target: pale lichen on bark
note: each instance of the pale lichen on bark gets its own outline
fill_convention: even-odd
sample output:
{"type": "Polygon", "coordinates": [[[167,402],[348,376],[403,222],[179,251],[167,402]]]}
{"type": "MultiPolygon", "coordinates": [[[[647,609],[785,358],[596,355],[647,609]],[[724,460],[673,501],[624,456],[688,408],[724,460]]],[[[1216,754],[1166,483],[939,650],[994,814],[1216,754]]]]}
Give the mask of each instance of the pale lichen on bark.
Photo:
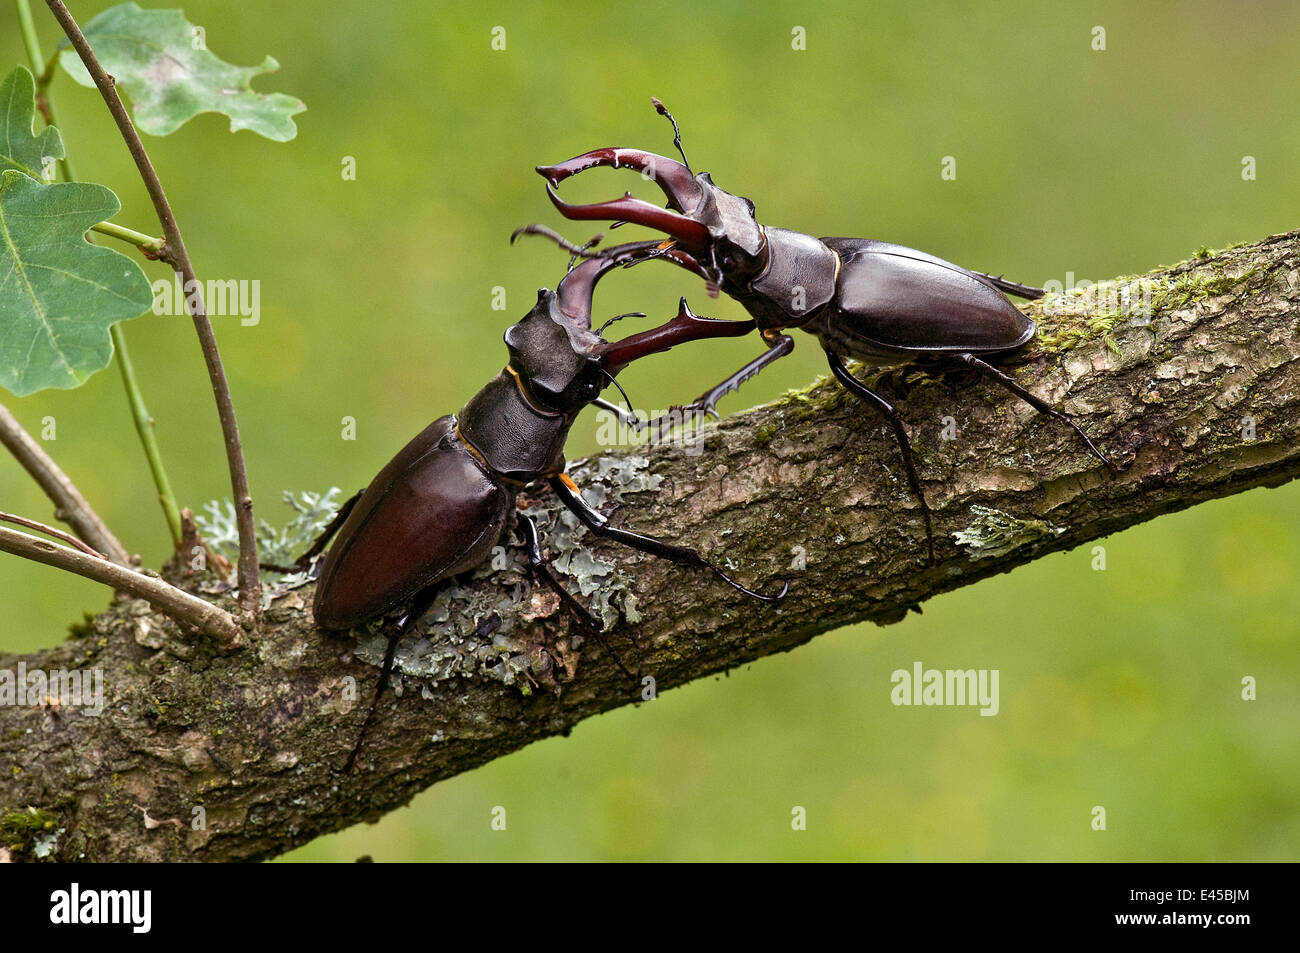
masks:
{"type": "MultiPolygon", "coordinates": [[[[578,645],[569,617],[525,586],[519,563],[466,581],[446,620],[463,640],[479,636],[489,610],[510,637],[501,659],[513,665],[513,678],[487,677],[479,643],[467,674],[447,666],[436,686],[408,677],[401,697],[387,693],[355,775],[336,773],[357,735],[377,674],[354,638],[317,632],[306,614],[311,587],[282,594],[239,652],[220,654],[134,600],[121,601],[54,648],[25,657],[0,657],[0,668],[103,668],[106,708],[98,719],[50,706],[0,707],[0,847],[18,859],[261,859],[398,806],[429,784],[571,727],[592,714],[640,700],[642,688],[610,659],[610,650],[655,679],[657,691],[791,647],[852,621],[896,621],[926,598],[1172,511],[1257,486],[1278,486],[1300,474],[1300,342],[1300,232],[1155,271],[1152,314],[1113,313],[1063,294],[1026,307],[1041,324],[1042,343],[1000,362],[1024,384],[1066,410],[1126,469],[1112,478],[1065,426],[982,381],[894,371],[878,384],[908,421],[923,484],[934,513],[939,565],[926,566],[923,524],[891,436],[881,421],[828,381],[722,422],[700,456],[666,444],[647,454],[659,486],[634,493],[613,514],[614,523],[693,545],[755,586],[790,581],[790,595],[775,607],[748,599],[703,573],[563,532],[555,545],[590,600],[599,576],[619,579],[644,618],[578,645]],[[954,419],[957,439],[944,439],[944,416],[954,419]]],[[[589,463],[580,481],[617,501],[623,492],[608,478],[614,453],[589,463]]]]}

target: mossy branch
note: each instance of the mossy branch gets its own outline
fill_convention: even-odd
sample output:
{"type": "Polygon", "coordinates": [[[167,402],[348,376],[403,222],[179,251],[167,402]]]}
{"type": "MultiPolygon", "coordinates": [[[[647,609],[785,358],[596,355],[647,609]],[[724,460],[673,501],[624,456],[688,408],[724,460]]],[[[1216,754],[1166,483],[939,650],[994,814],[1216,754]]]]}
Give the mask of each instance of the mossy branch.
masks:
{"type": "Polygon", "coordinates": [[[523,500],[545,529],[550,554],[570,587],[609,619],[626,613],[605,639],[583,639],[549,592],[528,588],[516,556],[449,587],[398,655],[402,696],[387,693],[354,775],[337,773],[357,736],[376,677],[382,630],[358,638],[317,632],[307,616],[311,587],[279,593],[241,652],[224,655],[182,638],[144,603],[124,598],[57,647],[22,659],[0,657],[0,669],[102,669],[105,698],[99,718],[65,705],[0,706],[0,814],[41,817],[39,835],[12,824],[6,849],[14,857],[231,860],[264,858],[399,806],[428,785],[569,728],[590,715],[641,700],[644,686],[616,666],[611,651],[664,689],[802,644],[820,633],[860,620],[896,621],[925,599],[1160,515],[1258,486],[1278,486],[1300,475],[1300,238],[1298,231],[1154,272],[1145,288],[1148,311],[1107,293],[1053,295],[1029,308],[1041,325],[1042,343],[1000,363],[1035,392],[1067,409],[1125,470],[1113,479],[1067,428],[978,379],[934,378],[916,371],[892,372],[878,383],[907,418],[939,539],[939,566],[927,568],[923,525],[888,428],[828,381],[728,420],[709,435],[701,455],[680,444],[602,456],[574,469],[576,478],[622,526],[692,544],[758,586],[789,578],[790,595],[776,607],[746,599],[704,574],[583,537],[544,496],[523,500]]]}

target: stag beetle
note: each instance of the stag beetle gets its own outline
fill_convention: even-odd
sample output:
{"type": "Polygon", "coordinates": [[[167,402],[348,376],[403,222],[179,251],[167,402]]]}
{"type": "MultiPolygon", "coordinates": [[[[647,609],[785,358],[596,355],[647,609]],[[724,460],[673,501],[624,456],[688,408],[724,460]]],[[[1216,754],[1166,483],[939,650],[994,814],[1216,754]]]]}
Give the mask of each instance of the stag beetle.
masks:
{"type": "Polygon", "coordinates": [[[718,399],[793,349],[795,341],[782,330],[799,327],[819,338],[833,373],[845,388],[887,417],[899,445],[911,489],[919,501],[925,523],[930,565],[935,563],[931,514],[920,484],[903,421],[892,404],[850,373],[842,359],[849,356],[871,367],[917,364],[972,368],[1040,410],[1068,424],[1112,474],[1118,469],[1069,416],[1037,397],[981,357],[1016,350],[1034,338],[1036,324],[1010,302],[1003,292],[1032,300],[1045,291],[963,268],[929,254],[886,242],[856,238],[820,238],[757,223],[753,201],[716,187],[708,173],[694,174],[685,155],[676,121],[658,99],[651,99],[657,111],[673,123],[675,145],[683,162],[630,148],[601,148],[560,163],[535,169],[546,179],[548,196],[564,217],[577,220],[608,219],[647,226],[672,236],[661,248],[691,255],[715,296],[719,287],[748,310],[769,349],[681,410],[713,413],[718,399]],[[667,209],[631,196],[592,205],[572,205],[561,200],[555,188],[568,177],[596,166],[633,169],[654,180],[669,200],[667,209]]]}
{"type": "MultiPolygon", "coordinates": [[[[580,618],[591,619],[544,563],[534,522],[516,508],[516,495],[533,481],[546,479],[564,505],[593,533],[690,567],[707,569],[743,593],[768,602],[785,596],[787,585],[777,595],[765,595],[745,587],[694,550],[609,525],[606,517],[587,503],[565,471],[564,444],[577,415],[589,404],[620,410],[598,396],[631,361],[691,340],[748,334],[754,330],[754,322],[715,320],[694,315],[682,297],[677,315],[663,326],[611,343],[590,328],[593,287],[611,268],[663,256],[683,267],[698,268],[688,256],[667,252],[656,241],[619,245],[570,269],[554,291],[540,289],[534,309],[505,332],[509,364],[456,414],[438,418],[405,446],[362,491],[342,506],[331,525],[293,567],[267,567],[281,570],[306,570],[333,536],[319,573],[313,606],[316,623],[325,629],[347,629],[410,605],[389,639],[376,694],[361,732],[363,738],[389,679],[399,636],[428,606],[440,582],[482,564],[507,534],[511,513],[528,550],[530,569],[580,618]]],[[[342,770],[350,770],[361,745],[360,739],[342,770]]]]}

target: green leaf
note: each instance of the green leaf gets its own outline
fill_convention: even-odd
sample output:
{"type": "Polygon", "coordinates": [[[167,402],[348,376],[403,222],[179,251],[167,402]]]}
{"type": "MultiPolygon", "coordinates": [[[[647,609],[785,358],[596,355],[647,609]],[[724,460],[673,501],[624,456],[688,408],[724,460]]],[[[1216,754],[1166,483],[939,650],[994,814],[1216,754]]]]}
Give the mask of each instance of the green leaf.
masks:
{"type": "Polygon", "coordinates": [[[108,248],[87,243],[84,231],[117,213],[121,205],[112,191],[102,186],[83,183],[43,184],[16,170],[0,171],[0,385],[21,397],[45,388],[73,388],[110,362],[113,350],[108,328],[117,321],[138,316],[152,307],[152,287],[140,267],[132,260],[108,248]]]}
{"type": "MultiPolygon", "coordinates": [[[[252,91],[249,81],[257,75],[278,70],[279,64],[268,55],[259,67],[237,67],[221,60],[206,49],[205,31],[187,21],[182,10],[144,10],[132,1],[110,8],[89,21],[82,29],[101,64],[130,98],[138,128],[159,137],[171,133],[200,112],[219,112],[231,117],[231,132],[248,129],[275,141],[288,141],[297,135],[297,126],[290,117],[307,108],[299,99],[281,93],[265,94],[252,91]]],[[[88,87],[94,84],[75,50],[65,49],[60,55],[60,63],[77,82],[88,87]]]]}
{"type": "Polygon", "coordinates": [[[34,132],[35,108],[35,83],[31,72],[20,65],[0,83],[0,171],[15,169],[43,182],[45,160],[64,158],[64,147],[58,128],[46,127],[38,136],[34,132]]]}

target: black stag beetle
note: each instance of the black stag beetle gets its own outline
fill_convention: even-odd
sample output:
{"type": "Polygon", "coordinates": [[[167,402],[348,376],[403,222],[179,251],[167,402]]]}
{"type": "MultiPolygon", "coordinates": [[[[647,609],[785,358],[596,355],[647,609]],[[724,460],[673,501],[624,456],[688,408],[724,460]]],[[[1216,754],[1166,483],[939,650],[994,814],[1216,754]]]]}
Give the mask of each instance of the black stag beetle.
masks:
{"type": "Polygon", "coordinates": [[[960,267],[929,254],[886,242],[857,238],[820,238],[757,223],[753,201],[718,188],[707,173],[693,174],[683,150],[677,122],[656,98],[653,106],[673,124],[675,144],[683,162],[630,148],[600,148],[553,166],[538,166],[553,204],[566,218],[580,220],[609,219],[648,226],[672,237],[660,247],[693,256],[715,296],[719,287],[750,312],[769,350],[680,410],[713,413],[718,399],[793,349],[794,340],[782,330],[797,326],[819,338],[832,372],[845,388],[887,417],[899,444],[911,489],[919,500],[925,524],[930,564],[935,562],[932,522],[903,423],[892,404],[850,373],[842,359],[849,356],[873,368],[907,364],[971,368],[1076,430],[1090,451],[1114,474],[1118,469],[1069,416],[1037,397],[981,357],[1017,349],[1032,340],[1037,327],[1002,292],[1029,299],[1041,297],[1046,291],[960,267]],[[653,180],[669,199],[667,209],[626,194],[622,199],[588,205],[572,205],[561,200],[555,188],[569,176],[597,166],[632,169],[653,180]]]}
{"type": "MultiPolygon", "coordinates": [[[[692,313],[683,297],[677,315],[663,326],[611,343],[591,328],[592,293],[598,280],[611,269],[659,256],[699,272],[691,256],[665,251],[654,241],[618,245],[572,268],[553,291],[541,289],[534,309],[504,333],[510,363],[456,414],[438,418],[401,450],[360,493],[344,504],[329,527],[292,567],[266,567],[283,571],[305,571],[334,535],[320,571],[313,606],[316,623],[325,629],[347,629],[405,608],[389,640],[377,689],[361,733],[363,739],[390,676],[395,649],[402,632],[427,609],[440,583],[485,562],[509,531],[512,513],[535,577],[554,589],[566,607],[599,633],[599,626],[555,577],[543,559],[536,524],[516,507],[516,495],[533,481],[546,480],[566,507],[593,533],[690,567],[707,569],[741,592],[767,602],[785,596],[785,584],[777,595],[764,595],[742,585],[694,550],[613,526],[587,502],[565,472],[564,443],[577,415],[589,404],[621,410],[598,396],[620,370],[635,360],[691,340],[750,334],[754,322],[705,319],[692,313]]],[[[343,769],[349,771],[362,744],[359,739],[343,769]]]]}

